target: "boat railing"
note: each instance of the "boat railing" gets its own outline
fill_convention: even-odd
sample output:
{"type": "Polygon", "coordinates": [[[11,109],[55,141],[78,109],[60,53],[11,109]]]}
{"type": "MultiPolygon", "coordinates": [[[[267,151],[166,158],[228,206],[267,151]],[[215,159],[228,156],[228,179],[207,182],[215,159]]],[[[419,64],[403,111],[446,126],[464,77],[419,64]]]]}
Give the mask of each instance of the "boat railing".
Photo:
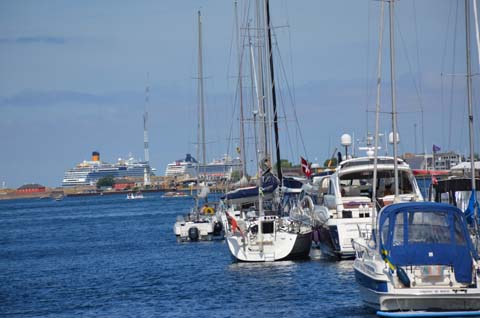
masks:
{"type": "Polygon", "coordinates": [[[352,239],[351,242],[353,247],[355,251],[356,257],[358,259],[364,260],[366,255],[371,259],[375,259],[376,250],[368,246],[369,242],[370,242],[374,243],[369,239],[359,238],[361,239],[352,239]]]}

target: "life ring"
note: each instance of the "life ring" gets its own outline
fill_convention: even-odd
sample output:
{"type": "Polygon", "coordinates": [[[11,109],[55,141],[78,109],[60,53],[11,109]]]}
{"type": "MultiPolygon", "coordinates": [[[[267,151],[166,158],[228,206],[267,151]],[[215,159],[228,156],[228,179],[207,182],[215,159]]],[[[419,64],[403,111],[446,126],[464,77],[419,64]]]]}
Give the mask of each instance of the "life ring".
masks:
{"type": "Polygon", "coordinates": [[[207,214],[214,214],[215,212],[215,211],[212,207],[208,207],[204,209],[204,213],[207,214]]]}

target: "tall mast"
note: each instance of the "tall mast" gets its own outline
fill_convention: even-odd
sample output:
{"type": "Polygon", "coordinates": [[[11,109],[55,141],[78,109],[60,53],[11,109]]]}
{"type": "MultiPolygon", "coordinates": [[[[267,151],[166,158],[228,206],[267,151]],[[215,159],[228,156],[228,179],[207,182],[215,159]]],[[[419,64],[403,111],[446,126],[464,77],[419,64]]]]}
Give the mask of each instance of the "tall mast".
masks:
{"type": "Polygon", "coordinates": [[[242,166],[242,177],[246,177],[246,161],[245,146],[244,125],[243,102],[243,89],[242,91],[243,81],[242,82],[243,48],[241,52],[240,45],[240,40],[239,36],[240,30],[238,22],[238,14],[237,1],[235,1],[235,11],[236,33],[237,50],[238,58],[238,73],[239,79],[238,77],[239,93],[239,105],[240,137],[240,155],[242,166]]]}
{"type": "Polygon", "coordinates": [[[393,141],[394,172],[395,199],[397,199],[399,194],[398,172],[397,155],[398,157],[397,148],[397,123],[396,102],[395,79],[395,63],[394,40],[394,0],[389,0],[389,18],[390,22],[389,26],[390,36],[390,64],[391,86],[392,112],[392,119],[393,141]]]}
{"type": "MultiPolygon", "coordinates": [[[[466,50],[467,72],[467,90],[468,106],[469,128],[469,138],[471,170],[471,181],[472,193],[475,197],[475,203],[476,201],[476,193],[475,170],[474,147],[473,113],[472,102],[472,79],[471,68],[470,45],[470,13],[469,0],[465,0],[465,16],[466,38],[466,50]]],[[[477,227],[478,215],[478,209],[476,205],[474,205],[474,220],[475,227],[477,227]]]]}
{"type": "Polygon", "coordinates": [[[201,163],[204,167],[206,164],[206,154],[205,133],[204,102],[203,79],[203,66],[202,43],[202,28],[201,13],[202,12],[198,11],[198,63],[199,93],[199,102],[200,108],[199,106],[200,132],[200,137],[201,139],[200,144],[202,153],[201,156],[201,163]]]}
{"type": "MultiPolygon", "coordinates": [[[[149,102],[150,96],[149,79],[148,72],[147,75],[147,85],[145,91],[145,108],[143,117],[144,131],[144,159],[147,165],[149,165],[149,149],[148,132],[147,128],[148,116],[148,109],[147,109],[149,102]]],[[[151,184],[150,177],[150,171],[147,171],[147,168],[145,168],[144,175],[144,185],[147,186],[151,184]]]]}
{"type": "Polygon", "coordinates": [[[383,38],[384,20],[384,3],[382,0],[381,5],[381,11],[379,31],[379,44],[378,49],[377,72],[377,92],[376,101],[375,124],[374,149],[374,168],[373,175],[372,198],[373,202],[372,215],[372,229],[375,229],[376,216],[377,206],[376,192],[377,176],[378,152],[379,134],[379,121],[380,107],[381,85],[381,67],[383,38]]]}
{"type": "Polygon", "coordinates": [[[148,132],[147,128],[148,116],[148,107],[150,96],[150,90],[148,80],[148,72],[147,74],[147,85],[145,91],[145,106],[143,118],[144,138],[144,159],[147,164],[149,163],[149,151],[148,132]]]}
{"type": "Polygon", "coordinates": [[[268,50],[270,70],[271,88],[272,99],[273,113],[274,135],[275,139],[275,145],[277,165],[277,174],[281,183],[282,181],[281,160],[279,143],[278,126],[278,117],[276,99],[274,71],[271,35],[271,28],[270,13],[269,0],[265,0],[266,2],[266,11],[268,38],[268,50]]]}
{"type": "MultiPolygon", "coordinates": [[[[265,104],[265,92],[263,80],[264,78],[263,59],[264,61],[263,55],[262,46],[258,44],[257,58],[257,62],[258,72],[257,76],[258,80],[257,96],[259,100],[259,111],[258,115],[260,123],[259,126],[259,150],[258,150],[260,159],[266,158],[268,154],[267,137],[266,119],[265,104]]],[[[264,27],[265,23],[263,23],[262,15],[263,11],[262,9],[261,0],[257,0],[256,5],[256,19],[257,39],[265,38],[263,33],[264,27]]]]}

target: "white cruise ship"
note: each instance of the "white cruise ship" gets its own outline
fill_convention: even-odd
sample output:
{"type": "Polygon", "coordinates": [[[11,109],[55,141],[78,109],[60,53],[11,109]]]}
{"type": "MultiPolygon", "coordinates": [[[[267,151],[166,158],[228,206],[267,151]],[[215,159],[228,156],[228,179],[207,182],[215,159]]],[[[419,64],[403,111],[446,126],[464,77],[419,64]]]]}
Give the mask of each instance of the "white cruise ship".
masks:
{"type": "Polygon", "coordinates": [[[222,179],[227,180],[231,178],[233,172],[241,172],[241,162],[239,158],[232,159],[225,155],[222,159],[213,161],[205,165],[200,165],[196,159],[187,153],[185,159],[180,159],[168,164],[166,168],[165,176],[169,177],[186,178],[196,178],[198,172],[198,177],[207,179],[208,180],[217,180],[222,179]]]}
{"type": "Polygon", "coordinates": [[[131,157],[128,159],[119,159],[117,163],[112,164],[101,161],[99,152],[95,151],[92,154],[92,161],[83,161],[75,167],[66,171],[63,179],[62,186],[64,187],[94,185],[101,178],[109,175],[116,178],[131,177],[144,177],[146,171],[150,176],[154,176],[155,169],[150,167],[149,163],[139,161],[131,157]]]}

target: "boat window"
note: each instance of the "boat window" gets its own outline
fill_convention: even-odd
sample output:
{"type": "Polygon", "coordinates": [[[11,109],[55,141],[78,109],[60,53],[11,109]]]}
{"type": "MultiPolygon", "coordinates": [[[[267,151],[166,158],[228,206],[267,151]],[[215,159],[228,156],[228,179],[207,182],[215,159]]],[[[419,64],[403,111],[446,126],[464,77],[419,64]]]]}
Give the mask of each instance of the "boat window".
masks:
{"type": "MultiPolygon", "coordinates": [[[[371,198],[373,185],[373,171],[367,170],[369,171],[360,171],[344,174],[340,178],[340,184],[344,190],[341,195],[348,196],[367,196],[371,198]]],[[[388,195],[392,195],[394,192],[394,171],[389,169],[387,170],[378,170],[377,177],[377,196],[382,197],[388,195]]],[[[409,194],[413,192],[414,187],[412,174],[408,171],[399,171],[399,194],[409,194]]]]}
{"type": "Polygon", "coordinates": [[[413,192],[412,182],[408,174],[402,171],[399,175],[399,194],[408,194],[413,192]]]}
{"type": "Polygon", "coordinates": [[[399,246],[404,245],[404,217],[403,213],[397,213],[394,227],[393,240],[393,246],[399,246]]]}
{"type": "Polygon", "coordinates": [[[329,188],[330,180],[329,178],[326,178],[322,179],[320,186],[319,192],[323,194],[327,193],[327,192],[329,188]]]}
{"type": "Polygon", "coordinates": [[[455,242],[458,245],[466,245],[466,239],[463,230],[462,223],[459,216],[456,215],[454,224],[455,242]]]}
{"type": "Polygon", "coordinates": [[[333,184],[329,178],[328,194],[334,195],[334,193],[333,184]]]}
{"type": "Polygon", "coordinates": [[[448,212],[409,212],[408,217],[408,238],[409,244],[422,243],[451,243],[450,234],[450,230],[448,220],[448,212]]]}
{"type": "Polygon", "coordinates": [[[387,218],[383,224],[382,227],[381,232],[381,236],[382,244],[384,245],[388,244],[388,240],[389,224],[389,218],[387,218]]]}

